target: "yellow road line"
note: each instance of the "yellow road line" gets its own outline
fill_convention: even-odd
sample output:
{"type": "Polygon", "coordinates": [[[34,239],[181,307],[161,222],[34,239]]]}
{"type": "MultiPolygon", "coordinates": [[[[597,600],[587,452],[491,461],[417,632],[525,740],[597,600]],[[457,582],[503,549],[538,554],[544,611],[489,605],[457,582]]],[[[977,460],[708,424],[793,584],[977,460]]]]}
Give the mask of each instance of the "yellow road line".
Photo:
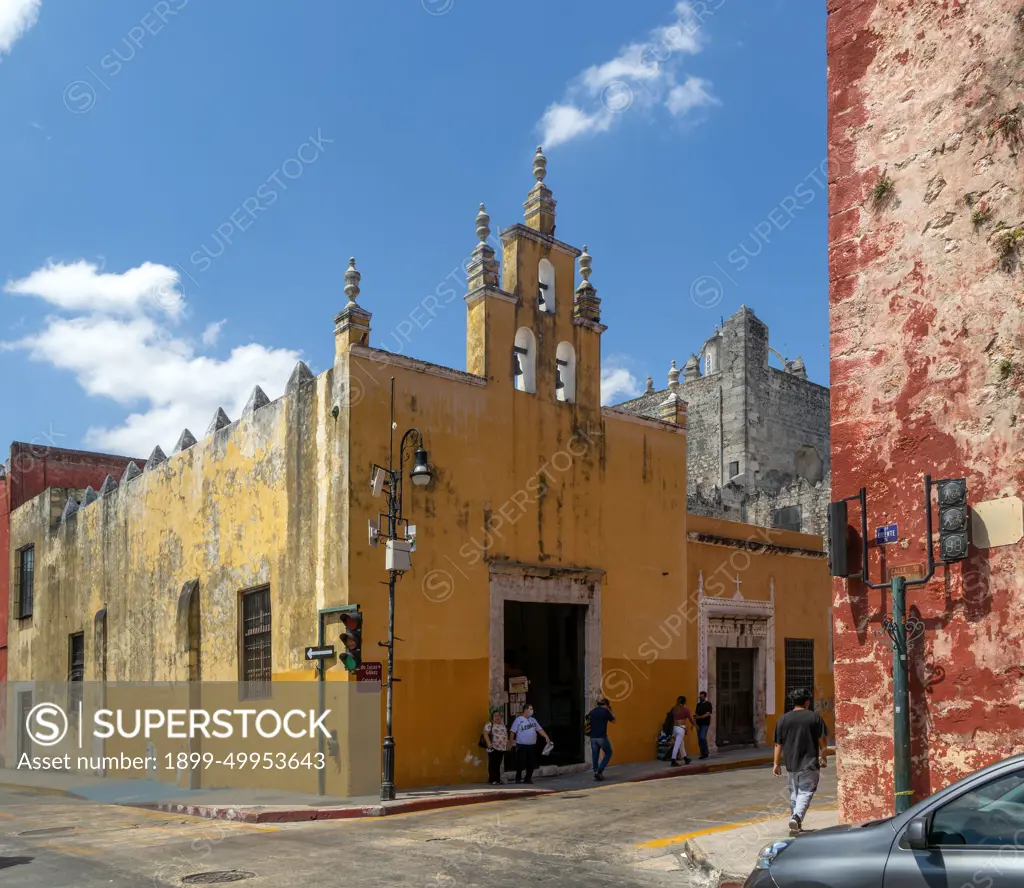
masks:
{"type": "MultiPolygon", "coordinates": [[[[659,848],[683,843],[691,839],[760,823],[783,819],[783,817],[775,816],[723,824],[701,830],[638,844],[637,848],[659,848]]],[[[817,807],[815,811],[829,811],[836,810],[836,807],[817,807]]]]}

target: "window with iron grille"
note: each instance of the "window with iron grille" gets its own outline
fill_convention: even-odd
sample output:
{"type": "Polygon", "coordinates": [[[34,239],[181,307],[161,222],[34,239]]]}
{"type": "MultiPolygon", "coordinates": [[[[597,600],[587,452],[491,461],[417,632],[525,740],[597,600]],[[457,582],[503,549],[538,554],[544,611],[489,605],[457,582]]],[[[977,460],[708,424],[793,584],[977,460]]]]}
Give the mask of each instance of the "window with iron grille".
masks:
{"type": "Polygon", "coordinates": [[[25,619],[32,616],[34,604],[34,547],[30,546],[19,551],[16,569],[18,574],[16,578],[17,584],[17,619],[25,619]]]}
{"type": "Polygon", "coordinates": [[[787,530],[799,532],[801,530],[802,518],[802,511],[800,506],[788,506],[774,510],[773,515],[773,527],[777,529],[787,530]]]}
{"type": "Polygon", "coordinates": [[[77,718],[82,697],[82,684],[84,680],[85,662],[85,644],[84,633],[79,632],[69,635],[68,674],[68,711],[73,720],[77,718]]]}
{"type": "Polygon", "coordinates": [[[789,712],[793,708],[790,698],[792,691],[803,688],[813,694],[814,690],[814,639],[786,639],[785,641],[785,684],[786,690],[785,711],[789,712]]]}
{"type": "Polygon", "coordinates": [[[242,690],[242,698],[265,698],[270,696],[271,666],[271,620],[270,591],[269,586],[243,594],[242,601],[242,678],[244,684],[242,690]]]}

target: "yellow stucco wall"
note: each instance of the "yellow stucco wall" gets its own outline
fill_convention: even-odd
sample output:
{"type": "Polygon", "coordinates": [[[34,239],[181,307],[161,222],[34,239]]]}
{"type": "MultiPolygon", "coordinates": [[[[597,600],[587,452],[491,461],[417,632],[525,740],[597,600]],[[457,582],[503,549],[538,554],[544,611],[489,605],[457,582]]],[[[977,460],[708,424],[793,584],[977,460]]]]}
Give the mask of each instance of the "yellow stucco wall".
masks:
{"type": "MultiPolygon", "coordinates": [[[[395,389],[395,448],[408,427],[422,431],[434,478],[426,489],[404,482],[403,516],[418,529],[412,569],[397,583],[394,712],[398,787],[485,780],[477,739],[496,695],[494,677],[504,643],[493,622],[494,604],[513,582],[542,596],[559,582],[589,597],[601,657],[590,656],[584,703],[588,709],[603,688],[616,705],[615,760],[650,760],[663,714],[679,693],[696,698],[698,576],[711,577],[734,549],[687,540],[688,529],[733,539],[768,532],[774,544],[821,551],[819,539],[687,517],[685,427],[633,417],[600,407],[600,325],[573,319],[576,249],[518,226],[505,233],[501,287],[469,295],[466,373],[375,351],[364,342],[365,324],[338,319],[335,367],[151,469],[54,527],[55,491],[46,492],[12,515],[12,552],[28,543],[36,546],[36,607],[32,620],[11,622],[9,668],[12,680],[64,680],[70,632],[86,633],[86,678],[114,681],[234,681],[239,679],[241,594],[269,584],[272,614],[272,669],[274,682],[315,680],[303,648],[317,643],[317,609],[357,603],[363,609],[363,660],[385,662],[388,598],[384,545],[370,547],[367,526],[387,505],[370,494],[371,467],[388,464],[391,379],[395,389]],[[514,390],[511,346],[520,327],[532,329],[536,344],[536,393],[514,390]],[[555,355],[559,342],[571,342],[576,358],[576,402],[555,400],[555,355]],[[555,313],[537,311],[537,267],[543,257],[555,266],[555,313]],[[93,629],[94,616],[107,608],[105,676],[93,629]],[[191,629],[178,610],[183,586],[197,580],[191,629]]],[[[782,712],[784,636],[814,637],[821,695],[831,697],[827,636],[828,571],[822,559],[779,551],[754,554],[743,576],[743,595],[767,598],[769,577],[775,580],[777,712],[782,712]]],[[[369,792],[377,781],[374,750],[345,751],[366,736],[365,696],[347,712],[341,768],[329,778],[328,793],[369,792]]],[[[347,673],[334,665],[327,679],[347,682],[347,673]]],[[[325,639],[339,647],[336,628],[325,639]]]]}
{"type": "MultiPolygon", "coordinates": [[[[787,531],[775,530],[689,514],[687,523],[688,539],[688,596],[695,613],[698,595],[731,600],[737,593],[736,579],[740,579],[739,592],[745,600],[768,602],[774,589],[775,683],[775,714],[766,716],[766,737],[770,744],[778,717],[786,710],[786,638],[809,639],[814,641],[815,703],[834,737],[834,694],[828,566],[820,537],[787,531]]],[[[698,629],[695,614],[689,630],[695,646],[698,629]]]]}

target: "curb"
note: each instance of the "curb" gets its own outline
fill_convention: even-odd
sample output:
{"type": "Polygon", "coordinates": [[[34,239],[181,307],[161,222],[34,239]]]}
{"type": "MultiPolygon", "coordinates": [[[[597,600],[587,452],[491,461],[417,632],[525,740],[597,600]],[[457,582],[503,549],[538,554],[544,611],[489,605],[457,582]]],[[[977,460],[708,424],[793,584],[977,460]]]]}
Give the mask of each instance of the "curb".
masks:
{"type": "Polygon", "coordinates": [[[252,824],[297,822],[378,817],[496,801],[507,801],[513,799],[529,798],[558,793],[558,790],[541,789],[518,792],[514,794],[497,791],[458,797],[444,797],[420,799],[368,806],[292,809],[273,811],[254,811],[236,806],[213,806],[178,803],[150,803],[130,806],[169,813],[252,824]]]}

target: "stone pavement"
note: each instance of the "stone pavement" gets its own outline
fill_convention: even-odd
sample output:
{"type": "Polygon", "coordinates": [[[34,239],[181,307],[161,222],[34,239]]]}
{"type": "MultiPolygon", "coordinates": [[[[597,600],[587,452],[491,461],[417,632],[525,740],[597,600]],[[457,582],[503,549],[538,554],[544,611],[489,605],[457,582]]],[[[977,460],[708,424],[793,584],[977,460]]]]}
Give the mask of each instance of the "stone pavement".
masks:
{"type": "MultiPolygon", "coordinates": [[[[742,888],[745,880],[754,868],[759,850],[772,842],[789,838],[788,813],[695,832],[685,839],[684,848],[689,859],[707,875],[712,885],[721,888],[742,888]]],[[[812,805],[806,818],[807,832],[838,825],[838,809],[834,806],[817,806],[812,805]]]]}
{"type": "MultiPolygon", "coordinates": [[[[536,778],[534,785],[510,785],[499,788],[482,785],[431,787],[398,793],[396,801],[383,803],[375,796],[342,798],[249,789],[184,790],[154,781],[121,781],[75,774],[48,772],[27,772],[8,769],[0,771],[0,786],[46,793],[56,793],[105,804],[131,805],[171,813],[250,823],[261,823],[360,818],[522,798],[575,790],[595,785],[590,770],[536,778]]],[[[718,752],[706,761],[695,760],[688,766],[671,767],[665,762],[655,761],[609,766],[605,783],[639,782],[767,765],[772,761],[770,749],[747,748],[718,752]]]]}

